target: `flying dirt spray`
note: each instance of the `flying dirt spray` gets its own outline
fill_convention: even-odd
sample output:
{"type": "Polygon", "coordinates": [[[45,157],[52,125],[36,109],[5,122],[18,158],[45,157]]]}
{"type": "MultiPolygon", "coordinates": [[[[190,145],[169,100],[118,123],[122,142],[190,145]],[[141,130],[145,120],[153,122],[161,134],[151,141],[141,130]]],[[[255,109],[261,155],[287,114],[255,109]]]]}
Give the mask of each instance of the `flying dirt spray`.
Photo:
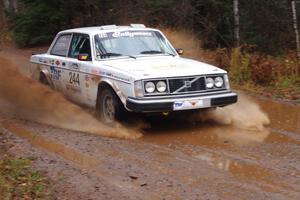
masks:
{"type": "Polygon", "coordinates": [[[120,124],[116,124],[116,128],[108,127],[97,120],[78,106],[71,103],[58,93],[22,75],[12,63],[6,59],[1,57],[0,62],[0,94],[1,110],[7,110],[15,116],[42,123],[66,129],[90,133],[104,136],[131,139],[139,138],[142,135],[136,131],[127,129],[120,124]]]}
{"type": "MultiPolygon", "coordinates": [[[[222,108],[205,112],[200,112],[193,116],[191,120],[196,121],[206,121],[208,120],[216,122],[223,125],[232,125],[238,128],[247,130],[262,131],[266,125],[270,123],[268,116],[263,112],[257,104],[245,95],[239,94],[239,99],[238,103],[222,108]]],[[[185,55],[190,58],[196,59],[211,63],[214,63],[214,53],[209,51],[204,50],[200,47],[201,41],[193,34],[187,31],[181,30],[176,30],[164,29],[163,31],[167,36],[170,40],[173,45],[185,49],[185,55]]]]}
{"type": "Polygon", "coordinates": [[[198,115],[195,120],[205,121],[209,120],[214,121],[220,124],[225,125],[232,125],[238,128],[251,131],[262,131],[265,129],[265,125],[269,125],[270,121],[268,117],[260,108],[257,104],[244,95],[239,94],[239,102],[235,104],[223,108],[219,108],[215,110],[210,110],[204,113],[198,115]]]}

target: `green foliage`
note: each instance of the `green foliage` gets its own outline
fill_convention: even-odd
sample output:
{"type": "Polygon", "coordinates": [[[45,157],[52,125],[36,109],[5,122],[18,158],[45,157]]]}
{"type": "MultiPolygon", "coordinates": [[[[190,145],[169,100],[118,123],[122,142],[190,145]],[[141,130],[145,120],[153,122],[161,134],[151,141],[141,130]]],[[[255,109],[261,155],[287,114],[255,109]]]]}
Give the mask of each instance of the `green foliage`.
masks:
{"type": "MultiPolygon", "coordinates": [[[[233,0],[125,0],[50,0],[19,0],[19,11],[15,13],[11,11],[7,12],[12,38],[20,46],[31,46],[49,42],[59,30],[73,27],[114,24],[144,23],[149,25],[170,28],[184,28],[194,32],[201,38],[202,44],[205,48],[232,47],[234,40],[233,0]]],[[[267,0],[263,1],[259,0],[239,0],[240,16],[241,42],[243,44],[255,45],[260,52],[271,54],[279,54],[286,50],[295,48],[295,38],[292,23],[291,8],[290,1],[274,0],[267,0]]]]}
{"type": "Polygon", "coordinates": [[[250,55],[246,53],[242,53],[240,49],[241,48],[234,48],[232,51],[231,56],[230,69],[229,67],[231,78],[232,80],[238,83],[250,81],[251,76],[251,72],[249,67],[250,65],[250,55]]]}
{"type": "Polygon", "coordinates": [[[50,199],[49,190],[49,183],[46,179],[41,176],[39,172],[32,171],[30,167],[30,160],[22,158],[13,158],[9,156],[6,156],[0,160],[0,193],[1,199],[5,200],[12,199],[50,199]]]}
{"type": "Polygon", "coordinates": [[[224,46],[228,47],[233,44],[233,15],[232,0],[192,0],[192,4],[194,8],[194,30],[201,36],[204,47],[211,48],[216,48],[220,46],[224,46]]]}
{"type": "Polygon", "coordinates": [[[50,41],[55,33],[60,29],[61,25],[64,20],[63,10],[60,9],[60,0],[49,1],[45,0],[20,0],[22,7],[21,11],[17,13],[11,12],[7,13],[10,26],[11,34],[13,39],[20,47],[37,45],[38,44],[42,44],[50,41]]]}
{"type": "Polygon", "coordinates": [[[240,15],[241,35],[243,43],[252,45],[256,45],[258,50],[265,53],[272,54],[279,54],[292,47],[294,43],[295,38],[292,23],[291,6],[290,1],[274,0],[263,0],[265,1],[257,0],[240,0],[240,15]]]}

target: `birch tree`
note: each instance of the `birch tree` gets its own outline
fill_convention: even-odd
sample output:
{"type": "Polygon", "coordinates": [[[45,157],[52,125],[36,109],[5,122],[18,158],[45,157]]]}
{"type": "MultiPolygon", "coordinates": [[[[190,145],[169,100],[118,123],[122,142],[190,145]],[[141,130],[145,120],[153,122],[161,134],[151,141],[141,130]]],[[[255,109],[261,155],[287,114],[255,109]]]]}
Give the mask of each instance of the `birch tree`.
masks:
{"type": "Polygon", "coordinates": [[[296,38],[296,42],[297,50],[298,60],[300,60],[300,43],[299,32],[297,22],[297,15],[296,2],[295,0],[291,0],[292,11],[293,17],[293,26],[295,33],[296,38]]]}
{"type": "Polygon", "coordinates": [[[234,28],[235,42],[236,46],[239,46],[240,44],[240,27],[239,10],[239,1],[237,0],[233,0],[233,4],[234,18],[234,28]]]}

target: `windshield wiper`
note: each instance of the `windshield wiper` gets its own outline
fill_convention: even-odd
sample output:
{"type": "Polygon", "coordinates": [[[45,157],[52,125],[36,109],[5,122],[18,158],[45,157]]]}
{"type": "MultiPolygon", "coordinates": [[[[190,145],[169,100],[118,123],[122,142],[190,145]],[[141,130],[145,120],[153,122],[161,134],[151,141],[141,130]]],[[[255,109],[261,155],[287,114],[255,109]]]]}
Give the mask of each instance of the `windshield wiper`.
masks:
{"type": "Polygon", "coordinates": [[[149,51],[143,51],[139,53],[141,54],[163,54],[163,52],[155,50],[147,50],[149,51]]]}
{"type": "Polygon", "coordinates": [[[117,57],[126,56],[131,58],[136,59],[136,57],[129,55],[123,55],[119,53],[116,53],[111,52],[107,53],[99,55],[101,58],[113,57],[117,57]]]}
{"type": "Polygon", "coordinates": [[[118,53],[114,53],[108,52],[110,53],[105,53],[100,55],[101,58],[112,57],[117,56],[121,56],[123,55],[118,53]]]}
{"type": "Polygon", "coordinates": [[[142,54],[166,54],[174,57],[176,55],[169,53],[163,52],[155,50],[150,50],[146,51],[143,51],[139,53],[142,54]]]}

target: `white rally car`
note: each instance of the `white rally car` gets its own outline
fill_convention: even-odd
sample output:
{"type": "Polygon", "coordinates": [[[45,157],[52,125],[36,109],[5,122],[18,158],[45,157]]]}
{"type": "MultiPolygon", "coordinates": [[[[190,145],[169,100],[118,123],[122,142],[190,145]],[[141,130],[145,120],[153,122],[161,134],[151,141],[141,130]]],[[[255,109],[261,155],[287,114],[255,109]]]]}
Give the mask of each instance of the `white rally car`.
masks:
{"type": "Polygon", "coordinates": [[[227,72],[216,67],[200,62],[180,57],[181,50],[176,50],[159,30],[146,27],[140,24],[133,24],[129,26],[117,26],[113,25],[96,27],[81,28],[63,31],[58,33],[47,53],[32,55],[30,68],[34,78],[56,90],[61,92],[69,99],[79,104],[94,108],[104,122],[109,123],[122,116],[127,111],[142,113],[168,113],[225,106],[237,102],[237,94],[230,90],[227,72]]]}

